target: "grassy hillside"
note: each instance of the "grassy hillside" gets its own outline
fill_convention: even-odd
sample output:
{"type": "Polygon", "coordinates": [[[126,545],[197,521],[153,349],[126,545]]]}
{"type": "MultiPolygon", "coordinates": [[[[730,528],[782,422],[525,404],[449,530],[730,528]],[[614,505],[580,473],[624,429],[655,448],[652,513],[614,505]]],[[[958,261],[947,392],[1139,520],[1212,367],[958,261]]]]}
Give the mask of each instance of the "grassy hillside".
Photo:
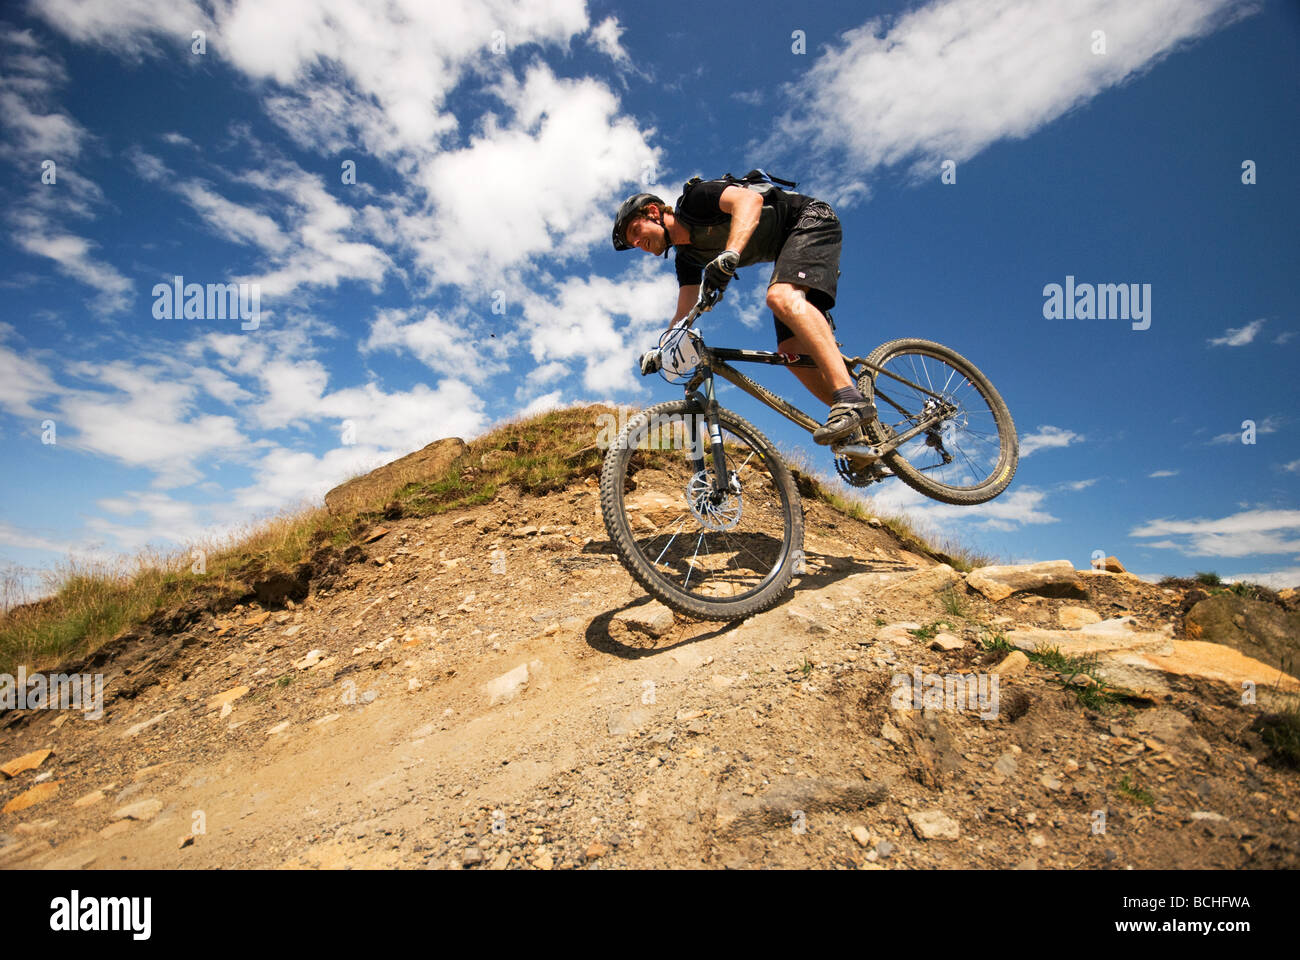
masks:
{"type": "MultiPolygon", "coordinates": [[[[69,562],[53,572],[53,591],[42,600],[13,607],[0,615],[0,672],[13,674],[21,663],[31,670],[48,670],[81,658],[123,631],[139,627],[155,614],[186,604],[224,601],[229,604],[250,596],[252,579],[304,562],[324,544],[343,549],[356,543],[372,521],[387,515],[425,516],[488,502],[504,487],[512,485],[525,495],[544,495],[598,473],[605,452],[596,445],[598,416],[618,413],[605,405],[561,409],[505,423],[469,444],[468,450],[438,476],[376,494],[353,514],[334,516],[321,506],[273,517],[222,543],[201,544],[169,553],[148,552],[110,568],[69,562]],[[203,553],[203,569],[196,573],[195,549],[203,553]]],[[[951,542],[929,543],[905,518],[874,513],[868,499],[837,491],[811,475],[806,464],[795,463],[802,492],[857,520],[877,516],[905,543],[942,557],[963,570],[992,561],[951,542]]]]}

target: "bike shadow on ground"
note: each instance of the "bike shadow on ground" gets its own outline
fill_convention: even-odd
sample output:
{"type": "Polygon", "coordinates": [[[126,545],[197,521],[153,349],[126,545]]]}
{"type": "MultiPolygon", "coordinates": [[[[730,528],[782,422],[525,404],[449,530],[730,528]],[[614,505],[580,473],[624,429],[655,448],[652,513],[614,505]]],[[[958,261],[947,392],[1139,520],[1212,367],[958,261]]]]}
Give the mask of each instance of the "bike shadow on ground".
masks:
{"type": "Polygon", "coordinates": [[[794,593],[822,590],[851,576],[867,573],[888,573],[915,572],[922,568],[902,560],[876,559],[860,559],[805,550],[805,572],[796,574],[792,586],[794,593]]]}
{"type": "MultiPolygon", "coordinates": [[[[612,635],[609,628],[615,616],[627,610],[650,604],[655,599],[647,595],[630,601],[615,609],[606,611],[592,620],[585,633],[585,640],[593,651],[627,660],[635,660],[662,654],[669,654],[680,648],[734,631],[742,625],[743,620],[723,622],[715,621],[686,621],[697,624],[718,623],[717,628],[665,643],[661,639],[644,635],[644,645],[634,645],[622,642],[612,635]]],[[[634,634],[633,628],[628,628],[628,634],[634,634]]]]}
{"type": "MultiPolygon", "coordinates": [[[[654,597],[644,595],[598,615],[588,625],[584,638],[593,651],[627,660],[635,660],[666,653],[737,630],[746,621],[685,621],[689,624],[717,623],[717,628],[666,642],[647,634],[636,644],[630,644],[616,638],[610,631],[610,626],[617,614],[653,603],[654,597]]],[[[796,575],[791,587],[771,610],[777,610],[805,591],[818,591],[856,574],[878,572],[907,572],[918,568],[903,561],[881,560],[860,560],[836,555],[805,551],[806,571],[796,575]]],[[[593,541],[583,549],[582,554],[607,556],[611,562],[618,563],[612,543],[593,541]]],[[[627,627],[628,635],[635,635],[635,628],[627,627]]],[[[682,626],[679,619],[673,630],[682,626]]]]}

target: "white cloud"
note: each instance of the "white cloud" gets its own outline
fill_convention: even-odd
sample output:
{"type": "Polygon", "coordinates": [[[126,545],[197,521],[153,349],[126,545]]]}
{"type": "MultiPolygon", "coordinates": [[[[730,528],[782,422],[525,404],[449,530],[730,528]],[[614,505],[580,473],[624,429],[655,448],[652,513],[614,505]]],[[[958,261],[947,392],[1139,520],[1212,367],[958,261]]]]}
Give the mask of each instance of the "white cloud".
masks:
{"type": "Polygon", "coordinates": [[[1181,471],[1175,470],[1158,470],[1148,474],[1148,478],[1160,478],[1176,476],[1181,471]]]}
{"type": "Polygon", "coordinates": [[[1252,9],[1226,0],[1073,0],[1069,3],[1044,3],[1039,0],[937,0],[891,19],[876,18],[842,35],[787,92],[794,106],[774,123],[769,153],[791,142],[813,152],[830,151],[846,156],[846,170],[833,174],[840,186],[824,195],[863,193],[866,186],[851,173],[911,162],[912,174],[937,177],[939,160],[964,161],[999,140],[1025,137],[1104,91],[1138,76],[1184,43],[1208,33],[1252,9]],[[1106,54],[1093,54],[1093,30],[1105,28],[1106,54]]]}
{"type": "MultiPolygon", "coordinates": [[[[492,54],[494,31],[501,31],[507,49],[532,44],[562,45],[589,26],[583,0],[478,0],[432,4],[422,0],[383,2],[332,0],[308,4],[289,0],[249,0],[233,4],[220,18],[225,49],[234,65],[253,78],[274,80],[310,111],[316,88],[332,66],[341,77],[325,110],[328,131],[338,138],[346,126],[356,126],[366,151],[382,157],[409,152],[419,153],[436,146],[459,127],[445,104],[467,71],[494,72],[505,60],[492,54]]],[[[283,105],[275,112],[282,117],[288,112],[283,105]]]]}
{"type": "Polygon", "coordinates": [[[528,372],[525,378],[525,383],[531,387],[539,386],[568,375],[569,369],[566,364],[556,361],[538,365],[528,372]]]}
{"type": "MultiPolygon", "coordinates": [[[[770,313],[766,312],[766,274],[762,272],[766,264],[755,264],[752,269],[746,271],[750,277],[738,276],[737,281],[730,285],[726,292],[724,302],[736,316],[740,323],[750,331],[762,329],[764,317],[770,318],[770,313]]],[[[770,342],[762,348],[775,349],[775,334],[769,323],[766,330],[770,342]]]]}
{"type": "Polygon", "coordinates": [[[71,374],[106,385],[112,392],[93,390],[66,390],[59,402],[60,417],[73,431],[72,435],[60,434],[59,443],[71,449],[82,450],[156,472],[157,487],[188,485],[202,476],[195,462],[207,456],[236,454],[248,445],[233,417],[199,413],[195,405],[195,386],[166,380],[158,369],[143,364],[82,362],[68,365],[71,374]]]}
{"type": "Polygon", "coordinates": [[[153,36],[158,35],[170,41],[173,47],[190,48],[192,31],[197,29],[212,33],[213,27],[208,16],[195,0],[170,0],[166,3],[158,3],[153,0],[41,0],[30,5],[30,10],[76,42],[102,46],[122,55],[137,59],[144,55],[160,53],[153,36]]]}
{"type": "Polygon", "coordinates": [[[148,182],[159,182],[171,177],[171,172],[163,160],[135,145],[127,151],[127,158],[140,178],[148,182]]]}
{"type": "Polygon", "coordinates": [[[289,240],[270,216],[227,200],[196,180],[177,185],[176,190],[217,234],[234,243],[254,245],[264,252],[272,254],[283,252],[288,246],[289,240]]]}
{"type": "Polygon", "coordinates": [[[616,62],[629,62],[629,56],[619,42],[619,38],[624,31],[616,17],[610,16],[590,30],[588,36],[595,47],[616,62]]]}
{"type": "MultiPolygon", "coordinates": [[[[514,396],[516,402],[528,404],[536,401],[537,395],[545,391],[545,387],[555,381],[567,380],[570,376],[570,370],[567,364],[559,361],[552,361],[534,366],[525,376],[516,388],[514,396]]],[[[552,396],[559,396],[560,390],[550,392],[552,396]]]]}
{"type": "Polygon", "coordinates": [[[1257,319],[1239,328],[1228,328],[1224,336],[1209,339],[1208,343],[1212,346],[1230,346],[1235,347],[1249,344],[1253,341],[1265,322],[1265,319],[1257,319]]]}
{"type": "Polygon", "coordinates": [[[192,368],[191,374],[193,381],[201,387],[205,392],[216,400],[227,406],[234,406],[251,400],[254,396],[234,381],[214,369],[202,367],[192,368]]]}
{"type": "MultiPolygon", "coordinates": [[[[423,0],[239,0],[217,7],[215,25],[180,8],[180,15],[141,15],[137,3],[60,1],[41,15],[74,39],[136,56],[156,51],[154,37],[175,34],[181,21],[211,30],[207,49],[255,81],[263,81],[266,111],[304,148],[320,153],[354,152],[360,164],[353,196],[372,196],[376,189],[366,182],[367,162],[381,164],[404,183],[401,191],[361,211],[335,200],[318,177],[266,156],[265,144],[238,130],[260,161],[242,181],[280,196],[265,203],[233,202],[209,184],[190,180],[179,188],[210,225],[235,242],[253,243],[272,256],[269,270],[238,279],[261,284],[265,298],[285,298],[303,286],[332,288],[345,279],[364,280],[376,288],[393,265],[387,254],[358,236],[368,234],[409,254],[435,286],[500,287],[533,260],[582,257],[591,245],[606,242],[610,210],[624,186],[654,167],[659,156],[602,80],[562,78],[535,59],[518,80],[509,59],[492,52],[495,38],[512,50],[534,44],[566,50],[572,38],[588,34],[589,22],[583,0],[460,0],[432,5],[423,0]],[[501,109],[483,113],[470,136],[450,108],[455,91],[470,77],[489,82],[480,92],[501,102],[501,109]]],[[[610,16],[589,33],[593,42],[617,58],[618,22],[610,16]]],[[[162,176],[159,165],[137,155],[136,166],[145,177],[162,176]]]]}
{"type": "Polygon", "coordinates": [[[1277,590],[1289,588],[1300,587],[1300,565],[1266,572],[1233,574],[1221,578],[1226,582],[1246,582],[1258,584],[1277,590]]]}
{"type": "Polygon", "coordinates": [[[260,285],[264,298],[287,298],[300,286],[335,288],[343,279],[367,280],[375,291],[392,264],[390,257],[376,246],[351,239],[362,227],[358,212],[331,195],[321,178],[305,172],[294,163],[280,162],[267,169],[252,171],[241,177],[244,181],[283,198],[274,202],[281,210],[287,205],[288,226],[284,229],[293,240],[284,250],[274,251],[270,271],[241,278],[260,285]]]}
{"type": "Polygon", "coordinates": [[[932,530],[947,533],[962,525],[1001,531],[1009,531],[1025,526],[1060,522],[1058,518],[1043,508],[1048,492],[1032,487],[1019,487],[983,504],[972,506],[960,506],[937,503],[894,480],[877,490],[873,489],[870,499],[875,509],[888,513],[902,513],[925,522],[932,530]]]}
{"type": "Polygon", "coordinates": [[[1088,488],[1097,482],[1098,478],[1092,478],[1083,480],[1068,482],[1065,485],[1067,489],[1076,492],[1088,488]]]}
{"type": "Polygon", "coordinates": [[[442,317],[434,311],[425,311],[423,318],[407,321],[416,311],[380,310],[372,325],[369,337],[362,345],[364,352],[388,348],[408,351],[432,370],[450,376],[458,376],[474,383],[481,383],[490,376],[508,369],[506,365],[490,358],[477,345],[478,335],[470,329],[442,317]]]}
{"type": "MultiPolygon", "coordinates": [[[[43,414],[48,415],[52,410],[38,408],[37,404],[42,398],[49,397],[58,392],[59,387],[45,366],[29,356],[25,357],[4,345],[0,345],[0,407],[18,417],[34,419],[43,414]]],[[[13,328],[0,324],[0,339],[7,337],[13,328]]]]}
{"type": "MultiPolygon", "coordinates": [[[[60,113],[39,113],[32,109],[25,100],[11,89],[0,89],[0,112],[7,130],[4,153],[10,156],[28,156],[65,162],[79,155],[82,141],[87,137],[85,129],[68,115],[60,113]]],[[[5,86],[11,86],[13,81],[6,81],[5,86]]]]}
{"type": "Polygon", "coordinates": [[[1300,458],[1289,462],[1283,465],[1282,469],[1288,472],[1300,473],[1300,458]]]}
{"type": "Polygon", "coordinates": [[[536,363],[577,361],[583,365],[583,387],[600,397],[639,387],[635,361],[640,353],[654,345],[670,318],[676,302],[676,281],[670,271],[656,271],[658,263],[647,257],[631,266],[620,278],[594,276],[558,285],[558,292],[551,300],[531,291],[525,298],[520,330],[526,337],[536,363]],[[621,325],[615,318],[627,318],[621,325]]]}
{"type": "Polygon", "coordinates": [[[5,131],[0,143],[0,158],[40,173],[40,179],[34,176],[23,203],[14,205],[8,213],[10,240],[29,254],[51,260],[59,272],[98,291],[90,306],[96,313],[111,314],[126,308],[131,283],[114,267],[92,255],[94,243],[61,227],[59,221],[67,215],[87,217],[103,198],[102,190],[80,173],[76,162],[90,136],[84,127],[55,104],[54,89],[67,82],[67,73],[59,61],[40,53],[31,32],[6,30],[0,36],[6,48],[0,67],[0,123],[5,131]],[[50,183],[41,182],[48,172],[55,178],[50,183]]]}
{"type": "Polygon", "coordinates": [[[85,128],[69,115],[57,109],[53,102],[54,89],[67,83],[68,75],[61,62],[38,51],[40,46],[29,31],[2,30],[0,42],[6,46],[0,66],[0,120],[7,133],[0,145],[0,155],[20,162],[35,159],[50,159],[62,164],[76,159],[89,135],[85,128]]]}
{"type": "Polygon", "coordinates": [[[35,531],[18,527],[4,521],[0,521],[0,545],[21,549],[39,550],[63,555],[74,549],[77,544],[73,541],[57,537],[51,537],[35,531]]]}
{"type": "Polygon", "coordinates": [[[1049,425],[1039,426],[1038,432],[1020,438],[1019,445],[1019,456],[1024,458],[1041,449],[1060,447],[1067,447],[1073,443],[1082,442],[1085,437],[1070,430],[1049,425]]]}
{"type": "Polygon", "coordinates": [[[522,418],[528,418],[563,406],[561,398],[563,391],[557,390],[537,397],[519,410],[516,415],[522,418]]]}
{"type": "Polygon", "coordinates": [[[1161,541],[1143,546],[1178,549],[1186,555],[1231,557],[1265,554],[1293,553],[1300,550],[1300,510],[1280,510],[1254,509],[1215,519],[1197,519],[1184,521],[1165,519],[1151,521],[1130,531],[1130,536],[1141,538],[1159,536],[1181,538],[1161,541]]]}
{"type": "Polygon", "coordinates": [[[341,429],[343,421],[352,421],[357,444],[403,455],[443,436],[473,436],[486,422],[483,400],[471,386],[458,377],[440,380],[435,389],[420,383],[408,391],[386,392],[375,382],[329,391],[330,371],[313,354],[314,348],[299,330],[287,330],[253,338],[230,334],[207,334],[191,345],[186,354],[197,360],[214,353],[216,366],[231,379],[255,381],[249,386],[256,398],[244,408],[257,426],[270,430],[327,425],[332,431],[341,429]]]}
{"type": "MultiPolygon", "coordinates": [[[[206,278],[204,282],[244,282],[258,284],[263,301],[286,300],[301,287],[336,287],[341,281],[351,279],[367,281],[375,288],[393,265],[390,256],[373,244],[358,241],[355,236],[371,232],[373,226],[365,214],[331,196],[321,179],[286,161],[266,161],[263,168],[244,173],[235,179],[268,195],[255,206],[229,200],[208,183],[193,178],[170,185],[217,235],[235,244],[250,245],[266,257],[264,264],[250,274],[234,277],[206,278]]],[[[156,158],[138,149],[129,154],[139,174],[149,181],[172,177],[170,171],[156,158]]]]}
{"type": "Polygon", "coordinates": [[[98,313],[107,315],[121,311],[129,305],[132,283],[114,267],[91,254],[98,244],[63,230],[34,213],[24,212],[13,216],[16,228],[11,237],[12,241],[30,254],[50,259],[60,273],[97,291],[98,295],[90,301],[91,307],[98,313]]]}
{"type": "Polygon", "coordinates": [[[617,100],[603,84],[594,80],[565,80],[554,76],[544,65],[531,66],[522,84],[507,76],[496,88],[512,112],[505,122],[487,115],[483,131],[465,147],[434,155],[421,165],[417,180],[429,198],[428,207],[398,218],[396,228],[417,261],[438,284],[490,288],[503,285],[509,267],[543,255],[549,262],[584,255],[588,245],[607,243],[614,202],[623,185],[658,160],[631,119],[619,117],[617,100]]]}

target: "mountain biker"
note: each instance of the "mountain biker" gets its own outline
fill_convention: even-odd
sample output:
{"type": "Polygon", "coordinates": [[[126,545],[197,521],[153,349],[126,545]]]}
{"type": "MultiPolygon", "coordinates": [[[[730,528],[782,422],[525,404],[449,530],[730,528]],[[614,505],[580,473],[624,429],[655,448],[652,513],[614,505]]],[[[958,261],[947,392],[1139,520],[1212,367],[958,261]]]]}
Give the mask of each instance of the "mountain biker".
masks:
{"type": "MultiPolygon", "coordinates": [[[[853,435],[863,422],[875,417],[875,403],[862,395],[850,377],[835,340],[829,310],[834,306],[841,242],[841,224],[827,203],[765,183],[753,184],[727,179],[704,181],[694,177],[672,207],[656,195],[638,192],[623,202],[615,218],[612,237],[615,250],[637,248],[667,258],[668,247],[674,247],[679,296],[673,324],[686,316],[699,298],[702,283],[707,297],[724,290],[738,268],[761,262],[774,262],[765,301],[774,316],[778,351],[788,354],[810,355],[817,368],[790,367],[806,388],[831,408],[827,420],[813,435],[818,444],[828,444],[853,435]]],[[[654,348],[641,358],[643,375],[660,369],[659,350],[654,348]]]]}

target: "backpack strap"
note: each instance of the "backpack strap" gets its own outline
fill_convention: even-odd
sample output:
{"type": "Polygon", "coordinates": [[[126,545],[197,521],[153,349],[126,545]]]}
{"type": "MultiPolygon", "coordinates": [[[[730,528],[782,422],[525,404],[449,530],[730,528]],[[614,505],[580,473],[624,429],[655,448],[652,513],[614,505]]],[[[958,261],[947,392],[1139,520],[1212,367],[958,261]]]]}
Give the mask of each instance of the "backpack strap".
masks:
{"type": "Polygon", "coordinates": [[[741,178],[737,178],[729,173],[723,178],[731,183],[750,185],[765,184],[774,184],[787,189],[792,190],[797,187],[797,183],[769,175],[760,168],[754,168],[741,178]]]}

